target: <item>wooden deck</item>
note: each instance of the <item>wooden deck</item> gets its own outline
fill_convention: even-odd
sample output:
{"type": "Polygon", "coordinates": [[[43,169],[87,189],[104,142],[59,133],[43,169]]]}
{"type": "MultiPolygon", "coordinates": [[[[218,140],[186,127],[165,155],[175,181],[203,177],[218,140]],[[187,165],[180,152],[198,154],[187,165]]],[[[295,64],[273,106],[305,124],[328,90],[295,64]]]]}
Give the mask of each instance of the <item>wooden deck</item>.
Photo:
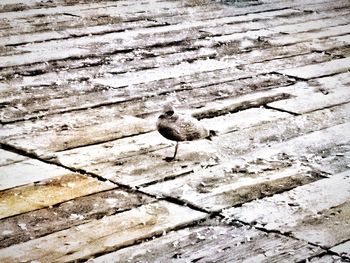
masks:
{"type": "Polygon", "coordinates": [[[350,0],[264,0],[247,2],[195,0],[132,0],[110,1],[66,0],[1,0],[0,9],[0,262],[243,262],[349,262],[350,257],[350,0]],[[219,134],[212,141],[204,140],[180,144],[177,161],[167,162],[162,159],[173,154],[174,144],[160,136],[155,129],[155,123],[163,104],[168,100],[174,100],[179,111],[191,114],[219,134]]]}

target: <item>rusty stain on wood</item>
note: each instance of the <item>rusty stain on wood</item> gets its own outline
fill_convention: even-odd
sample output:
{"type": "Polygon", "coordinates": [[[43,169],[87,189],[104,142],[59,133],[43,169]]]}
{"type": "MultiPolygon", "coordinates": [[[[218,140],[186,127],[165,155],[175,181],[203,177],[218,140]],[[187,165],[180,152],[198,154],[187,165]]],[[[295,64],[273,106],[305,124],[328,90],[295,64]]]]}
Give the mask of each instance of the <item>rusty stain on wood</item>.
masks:
{"type": "Polygon", "coordinates": [[[43,180],[32,185],[28,185],[14,188],[3,191],[0,194],[1,201],[0,204],[0,218],[4,218],[25,212],[54,205],[58,203],[84,195],[90,194],[96,192],[106,190],[115,187],[113,184],[106,182],[99,182],[98,180],[79,174],[68,173],[61,176],[55,177],[51,179],[43,180]]]}

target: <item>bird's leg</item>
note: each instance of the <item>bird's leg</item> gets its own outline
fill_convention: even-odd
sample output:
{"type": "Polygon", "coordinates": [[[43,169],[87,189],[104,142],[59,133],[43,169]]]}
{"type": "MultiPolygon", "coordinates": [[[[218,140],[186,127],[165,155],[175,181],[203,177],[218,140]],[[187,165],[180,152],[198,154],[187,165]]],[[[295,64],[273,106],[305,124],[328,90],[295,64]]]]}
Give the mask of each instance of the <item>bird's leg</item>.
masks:
{"type": "Polygon", "coordinates": [[[175,150],[174,154],[173,159],[175,159],[177,153],[179,142],[177,141],[176,143],[175,150]]]}
{"type": "Polygon", "coordinates": [[[174,160],[176,156],[178,148],[179,143],[177,141],[176,143],[174,155],[173,157],[166,157],[165,160],[169,162],[174,160]]]}

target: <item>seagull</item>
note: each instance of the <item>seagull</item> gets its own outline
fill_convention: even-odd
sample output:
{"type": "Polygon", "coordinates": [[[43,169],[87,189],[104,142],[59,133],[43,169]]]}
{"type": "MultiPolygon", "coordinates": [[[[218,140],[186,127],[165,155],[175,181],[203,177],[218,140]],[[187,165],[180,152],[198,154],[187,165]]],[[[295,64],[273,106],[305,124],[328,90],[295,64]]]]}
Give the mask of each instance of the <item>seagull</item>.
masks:
{"type": "Polygon", "coordinates": [[[177,153],[178,147],[180,141],[190,141],[202,139],[206,139],[211,140],[211,137],[216,135],[216,131],[206,129],[199,121],[191,116],[186,115],[182,114],[176,113],[174,108],[171,103],[166,103],[163,108],[163,112],[159,116],[156,124],[158,132],[164,137],[169,140],[176,141],[175,151],[173,157],[167,157],[163,160],[170,161],[175,159],[177,153]]]}

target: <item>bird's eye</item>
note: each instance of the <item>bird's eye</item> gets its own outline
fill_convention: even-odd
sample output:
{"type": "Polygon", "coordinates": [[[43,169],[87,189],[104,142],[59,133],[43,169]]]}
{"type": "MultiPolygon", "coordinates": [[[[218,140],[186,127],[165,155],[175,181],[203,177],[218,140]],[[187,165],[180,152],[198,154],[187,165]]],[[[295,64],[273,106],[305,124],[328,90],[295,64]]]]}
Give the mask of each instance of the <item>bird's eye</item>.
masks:
{"type": "Polygon", "coordinates": [[[165,112],[168,116],[172,116],[174,113],[175,112],[171,110],[166,112],[165,112]]]}

